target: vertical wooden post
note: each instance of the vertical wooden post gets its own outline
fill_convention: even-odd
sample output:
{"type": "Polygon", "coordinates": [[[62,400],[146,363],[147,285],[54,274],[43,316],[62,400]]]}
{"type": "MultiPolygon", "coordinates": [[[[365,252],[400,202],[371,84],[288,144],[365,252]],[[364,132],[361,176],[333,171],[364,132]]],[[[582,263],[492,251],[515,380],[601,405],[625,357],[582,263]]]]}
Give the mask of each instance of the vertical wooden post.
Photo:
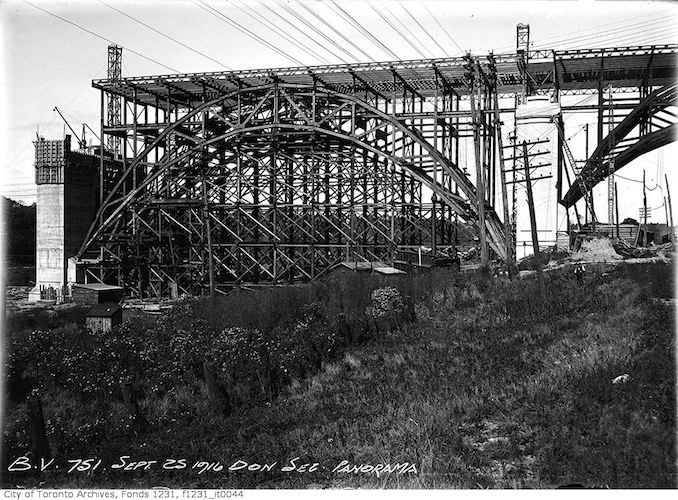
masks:
{"type": "Polygon", "coordinates": [[[470,98],[474,132],[474,146],[476,170],[476,180],[477,204],[480,246],[481,260],[483,266],[487,266],[489,262],[489,258],[486,240],[485,213],[485,198],[484,167],[481,160],[480,133],[480,111],[476,109],[475,99],[471,91],[470,98]]]}
{"type": "MultiPolygon", "coordinates": [[[[202,175],[203,213],[207,244],[209,295],[211,303],[211,311],[214,305],[213,302],[215,295],[214,262],[211,225],[210,216],[210,202],[208,194],[207,179],[208,163],[206,157],[207,149],[201,149],[202,157],[201,163],[202,175]]],[[[201,113],[201,126],[203,139],[206,137],[206,123],[208,118],[206,110],[201,113]]],[[[204,86],[203,85],[202,102],[204,103],[206,99],[204,86]]]]}
{"type": "Polygon", "coordinates": [[[31,396],[27,401],[27,408],[29,423],[29,427],[31,443],[31,449],[36,459],[45,458],[50,458],[49,444],[47,438],[44,420],[42,404],[39,398],[35,396],[31,396]]]}
{"type": "MultiPolygon", "coordinates": [[[[585,125],[585,165],[588,160],[589,156],[589,125],[587,122],[585,125]]],[[[584,213],[585,215],[585,221],[584,219],[585,224],[588,223],[588,211],[589,213],[588,206],[584,213]]],[[[592,189],[589,192],[589,198],[592,205],[593,203],[592,189]]]]}
{"type": "Polygon", "coordinates": [[[615,181],[614,188],[614,193],[615,209],[616,231],[616,235],[617,239],[620,239],[619,218],[618,204],[617,185],[615,181]]]}
{"type": "Polygon", "coordinates": [[[647,245],[647,204],[646,191],[645,174],[645,170],[643,170],[643,205],[644,209],[643,236],[643,246],[646,247],[647,245]]]}
{"type": "Polygon", "coordinates": [[[498,93],[495,87],[494,98],[494,102],[495,130],[498,150],[501,190],[504,220],[505,242],[507,254],[507,262],[510,276],[513,277],[515,264],[515,255],[512,244],[511,223],[509,215],[508,198],[506,183],[505,165],[503,151],[503,143],[501,131],[501,125],[498,98],[498,93]]]}
{"type": "Polygon", "coordinates": [[[537,276],[540,296],[540,300],[543,300],[545,296],[545,286],[540,252],[538,238],[537,234],[536,219],[533,196],[530,173],[529,161],[526,141],[523,141],[522,146],[528,202],[534,256],[536,260],[537,276]]]}
{"type": "Polygon", "coordinates": [[[675,236],[674,230],[673,217],[671,203],[671,199],[668,180],[667,174],[665,174],[665,179],[667,192],[668,206],[668,211],[670,223],[672,249],[675,251],[676,248],[674,234],[675,236]]]}
{"type": "MultiPolygon", "coordinates": [[[[105,174],[104,151],[104,105],[105,95],[103,90],[100,91],[100,112],[101,116],[100,121],[100,147],[99,170],[99,195],[98,206],[102,207],[105,195],[104,186],[105,174]]],[[[101,212],[99,218],[101,225],[103,222],[103,212],[101,212]]]]}
{"type": "Polygon", "coordinates": [[[213,363],[207,361],[203,361],[203,369],[204,377],[208,392],[209,397],[214,406],[225,416],[231,415],[231,406],[230,397],[225,387],[220,383],[213,363]]]}
{"type": "Polygon", "coordinates": [[[207,185],[206,165],[202,167],[204,168],[202,179],[203,203],[203,214],[204,218],[207,243],[207,252],[209,279],[209,292],[210,300],[214,300],[215,294],[214,263],[210,212],[207,185]]]}
{"type": "Polygon", "coordinates": [[[145,421],[140,411],[139,406],[134,393],[132,381],[131,380],[127,380],[120,383],[121,391],[123,397],[123,401],[129,415],[133,420],[133,427],[136,432],[143,432],[145,429],[145,421]]]}
{"type": "Polygon", "coordinates": [[[437,197],[434,191],[432,195],[431,227],[431,247],[432,251],[431,255],[435,258],[437,250],[437,231],[436,224],[437,226],[436,209],[437,197]]]}

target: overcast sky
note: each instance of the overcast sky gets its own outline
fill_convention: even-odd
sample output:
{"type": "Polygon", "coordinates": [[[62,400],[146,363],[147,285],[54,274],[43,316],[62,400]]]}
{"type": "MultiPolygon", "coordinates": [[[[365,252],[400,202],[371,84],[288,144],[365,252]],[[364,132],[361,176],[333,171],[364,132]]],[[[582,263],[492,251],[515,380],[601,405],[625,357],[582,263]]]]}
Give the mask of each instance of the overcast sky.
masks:
{"type": "MultiPolygon", "coordinates": [[[[58,106],[79,134],[84,122],[99,130],[99,92],[91,88],[91,79],[105,78],[108,40],[123,46],[123,76],[289,66],[347,62],[453,56],[468,50],[481,54],[514,50],[516,23],[530,23],[532,46],[553,48],[604,47],[656,43],[677,43],[676,8],[669,2],[548,2],[544,1],[518,2],[397,1],[295,0],[146,1],[92,0],[85,2],[30,0],[0,0],[0,25],[2,29],[0,127],[1,194],[30,203],[35,200],[32,141],[38,128],[47,139],[62,138],[64,124],[52,108],[58,106]],[[372,41],[350,24],[350,17],[375,36],[372,41]],[[344,52],[304,24],[300,18],[343,48],[344,52]],[[262,42],[234,28],[233,21],[266,42],[262,42]],[[282,29],[296,44],[281,37],[271,26],[282,29]],[[324,19],[345,37],[331,31],[318,18],[324,19]],[[287,21],[301,29],[296,30],[287,21]]],[[[625,177],[639,180],[645,167],[650,188],[663,179],[657,162],[661,155],[654,152],[619,171],[625,177]]],[[[676,144],[664,148],[664,169],[676,181],[676,144]]],[[[620,206],[621,217],[637,217],[642,197],[620,206]]],[[[648,203],[652,208],[663,204],[663,192],[657,188],[649,193],[648,203]]],[[[623,193],[640,193],[638,183],[618,179],[623,193]]],[[[605,195],[604,187],[597,195],[602,209],[605,195]]],[[[678,186],[673,195],[678,206],[678,186]]]]}

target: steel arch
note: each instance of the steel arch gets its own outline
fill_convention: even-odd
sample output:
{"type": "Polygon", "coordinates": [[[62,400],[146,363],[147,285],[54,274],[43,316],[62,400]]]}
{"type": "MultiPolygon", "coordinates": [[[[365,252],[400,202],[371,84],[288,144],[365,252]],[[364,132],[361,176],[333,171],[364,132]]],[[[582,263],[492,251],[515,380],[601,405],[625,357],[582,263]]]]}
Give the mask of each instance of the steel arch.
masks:
{"type": "MultiPolygon", "coordinates": [[[[262,148],[268,155],[272,143],[300,159],[305,153],[294,150],[299,146],[293,137],[301,138],[300,144],[327,144],[327,151],[320,147],[316,152],[321,155],[334,154],[330,149],[337,145],[353,153],[370,154],[388,162],[407,177],[432,190],[442,202],[472,224],[476,223],[476,208],[473,203],[467,203],[456,191],[470,200],[476,200],[475,188],[457,166],[437,147],[429,142],[415,124],[388,114],[353,96],[324,89],[318,94],[310,87],[273,82],[265,85],[241,89],[203,103],[157,132],[152,140],[140,151],[123,171],[103,202],[78,255],[84,261],[100,245],[99,259],[116,252],[110,250],[120,239],[119,227],[132,224],[132,235],[147,231],[160,235],[143,213],[154,210],[159,193],[173,182],[182,180],[182,173],[192,169],[201,176],[184,195],[165,202],[186,207],[200,203],[209,222],[213,221],[228,231],[227,224],[212,217],[211,209],[217,207],[215,195],[207,192],[217,187],[211,177],[225,174],[223,161],[226,153],[230,154],[230,174],[239,185],[246,180],[241,172],[233,169],[242,167],[241,149],[246,142],[261,140],[262,148]],[[153,151],[160,160],[155,162],[146,161],[153,151]],[[318,100],[323,100],[323,106],[316,106],[318,100]]],[[[505,258],[502,224],[491,209],[486,220],[490,245],[500,257],[505,258]]],[[[211,229],[200,226],[206,240],[211,229]]],[[[231,207],[244,201],[236,198],[231,200],[231,207]]],[[[186,225],[167,215],[178,224],[187,229],[186,225]]],[[[274,199],[275,193],[263,192],[274,199]]]]}
{"type": "MultiPolygon", "coordinates": [[[[638,157],[653,150],[675,141],[678,127],[678,116],[667,108],[678,105],[678,84],[671,84],[660,87],[641,100],[638,104],[600,143],[587,161],[580,174],[586,178],[586,184],[592,188],[610,175],[610,164],[614,159],[614,171],[617,171],[638,157]],[[638,135],[634,137],[629,137],[632,131],[638,127],[638,135]]],[[[584,196],[579,183],[574,183],[563,197],[562,204],[568,208],[572,206],[584,196]]]]}

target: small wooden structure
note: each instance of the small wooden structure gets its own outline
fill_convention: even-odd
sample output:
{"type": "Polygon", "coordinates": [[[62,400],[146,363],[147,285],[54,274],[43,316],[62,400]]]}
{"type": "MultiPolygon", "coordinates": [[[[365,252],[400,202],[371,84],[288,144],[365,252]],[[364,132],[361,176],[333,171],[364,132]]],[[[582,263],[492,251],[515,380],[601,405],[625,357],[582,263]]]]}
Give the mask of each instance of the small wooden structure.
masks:
{"type": "Polygon", "coordinates": [[[333,275],[343,274],[362,273],[382,276],[399,275],[403,275],[407,274],[403,271],[379,261],[367,262],[356,262],[346,261],[337,264],[329,273],[333,275]]]}
{"type": "Polygon", "coordinates": [[[92,306],[86,314],[86,324],[87,328],[93,331],[110,331],[113,327],[122,323],[122,307],[116,303],[104,303],[92,306]]]}
{"type": "Polygon", "coordinates": [[[78,283],[73,283],[71,289],[72,301],[78,304],[95,304],[119,302],[123,297],[124,291],[122,287],[100,283],[90,283],[86,284],[78,283]]]}

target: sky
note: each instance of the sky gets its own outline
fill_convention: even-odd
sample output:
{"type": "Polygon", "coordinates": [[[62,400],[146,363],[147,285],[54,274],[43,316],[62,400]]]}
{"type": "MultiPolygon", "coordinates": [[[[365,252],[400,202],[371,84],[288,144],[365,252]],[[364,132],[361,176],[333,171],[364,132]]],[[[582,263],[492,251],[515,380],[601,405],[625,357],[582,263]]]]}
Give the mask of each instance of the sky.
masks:
{"type": "MultiPolygon", "coordinates": [[[[37,130],[48,139],[62,139],[65,124],[53,109],[57,106],[80,135],[83,121],[95,130],[99,129],[99,92],[91,88],[91,80],[106,77],[107,46],[111,41],[123,46],[123,76],[148,75],[337,63],[454,56],[469,50],[482,56],[490,50],[506,53],[515,49],[516,24],[529,23],[532,47],[565,48],[624,46],[657,43],[678,43],[677,23],[678,9],[669,2],[557,1],[510,2],[423,0],[336,0],[240,0],[150,1],[90,0],[86,2],[30,0],[0,0],[0,184],[0,193],[28,204],[35,201],[33,145],[37,130]],[[349,23],[351,18],[372,34],[371,39],[349,23]],[[330,31],[320,18],[337,28],[341,35],[330,31]],[[255,37],[234,28],[234,22],[255,37]]],[[[658,207],[656,222],[663,222],[663,173],[667,172],[674,199],[673,213],[678,217],[678,171],[670,166],[677,153],[675,143],[639,159],[618,172],[629,180],[618,178],[620,193],[620,218],[637,217],[642,200],[642,186],[638,183],[645,168],[648,187],[660,186],[648,192],[648,207],[658,207]]],[[[606,214],[606,183],[596,188],[596,205],[606,214]]],[[[568,125],[576,133],[592,117],[571,119],[568,125]]],[[[583,133],[572,142],[580,151],[583,133]]]]}

